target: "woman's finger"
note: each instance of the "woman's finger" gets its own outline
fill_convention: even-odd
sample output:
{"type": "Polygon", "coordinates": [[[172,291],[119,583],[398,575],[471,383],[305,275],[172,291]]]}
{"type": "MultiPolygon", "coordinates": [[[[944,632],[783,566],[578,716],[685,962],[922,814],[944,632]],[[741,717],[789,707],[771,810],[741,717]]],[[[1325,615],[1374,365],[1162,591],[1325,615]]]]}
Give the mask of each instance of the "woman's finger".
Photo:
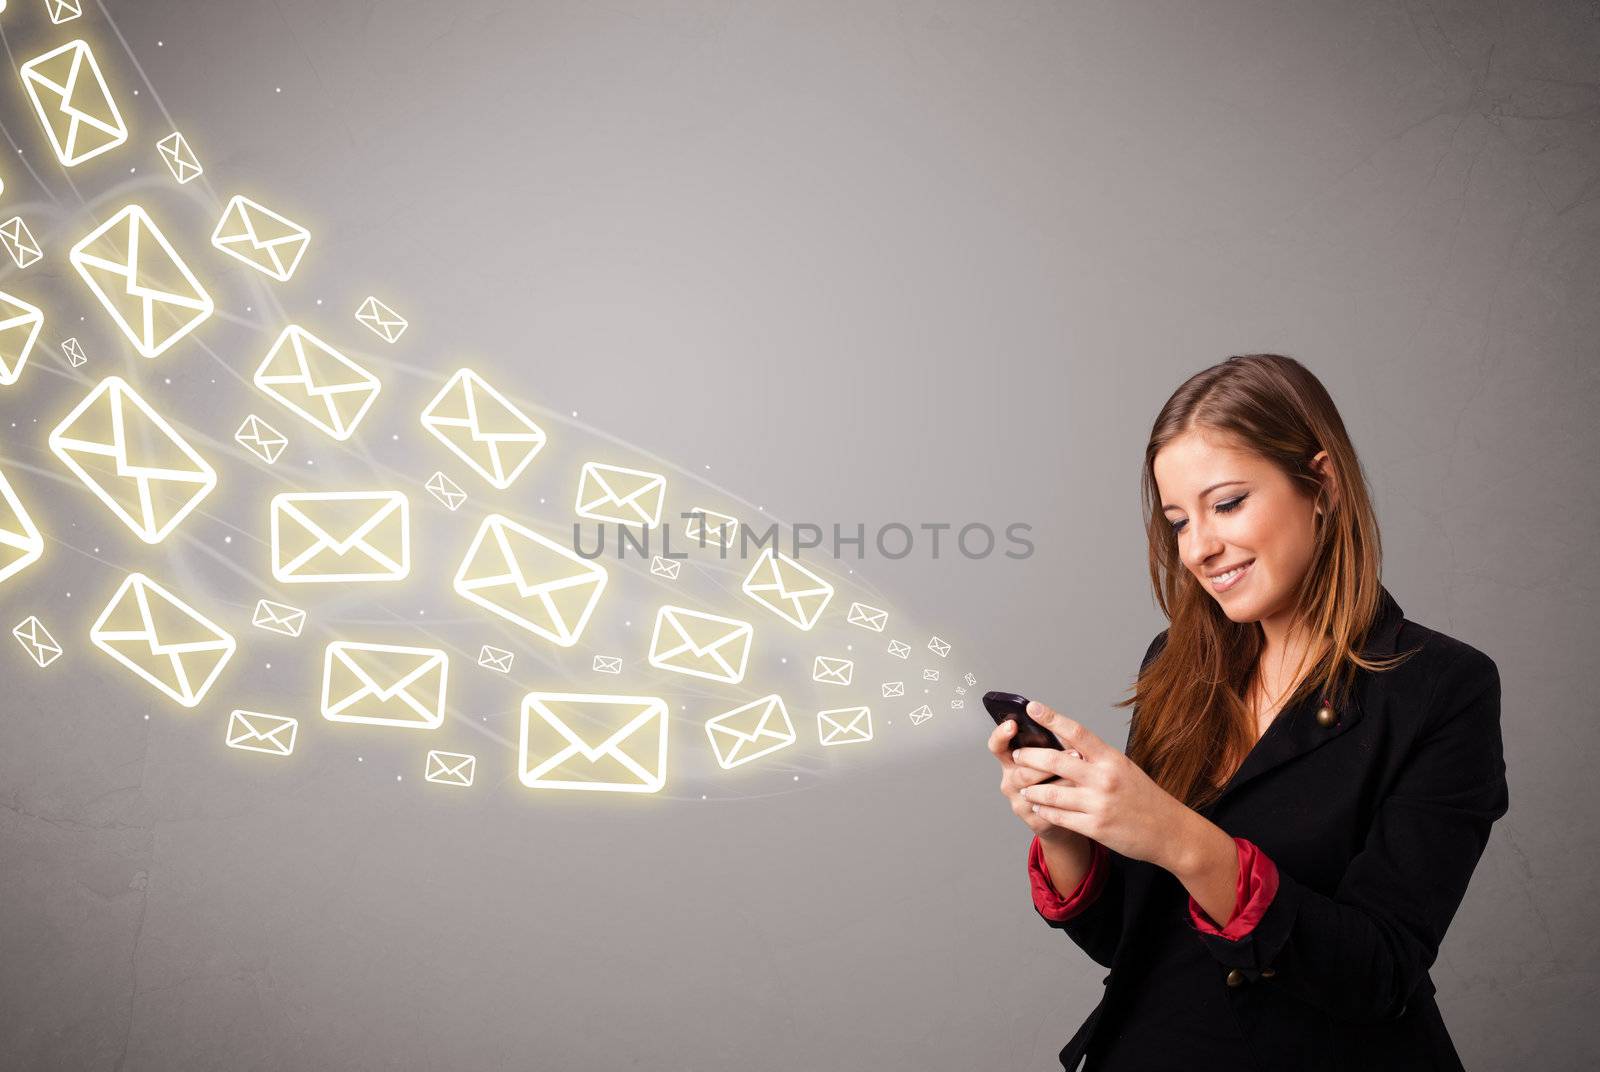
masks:
{"type": "Polygon", "coordinates": [[[1084,758],[1092,762],[1103,757],[1109,751],[1116,751],[1080,723],[1065,716],[1036,701],[1030,701],[1027,710],[1028,715],[1055,735],[1064,747],[1076,749],[1084,758]]]}
{"type": "Polygon", "coordinates": [[[1055,826],[1088,836],[1087,830],[1090,818],[1086,813],[1061,809],[1045,805],[1031,805],[1031,813],[1055,826]]]}
{"type": "Polygon", "coordinates": [[[1046,771],[1053,775],[1065,778],[1071,781],[1078,781],[1085,773],[1086,759],[1075,751],[1033,747],[1022,747],[1013,751],[1011,758],[1016,764],[1046,771]]]}
{"type": "Polygon", "coordinates": [[[1078,786],[1056,783],[1027,786],[1019,790],[1019,795],[1031,804],[1050,807],[1066,811],[1080,812],[1085,810],[1088,800],[1086,790],[1078,786]]]}
{"type": "Polygon", "coordinates": [[[1009,742],[1015,731],[1016,725],[1015,720],[1007,719],[996,725],[988,740],[988,748],[1001,762],[1003,766],[1008,767],[1012,766],[1014,761],[1009,742]]]}

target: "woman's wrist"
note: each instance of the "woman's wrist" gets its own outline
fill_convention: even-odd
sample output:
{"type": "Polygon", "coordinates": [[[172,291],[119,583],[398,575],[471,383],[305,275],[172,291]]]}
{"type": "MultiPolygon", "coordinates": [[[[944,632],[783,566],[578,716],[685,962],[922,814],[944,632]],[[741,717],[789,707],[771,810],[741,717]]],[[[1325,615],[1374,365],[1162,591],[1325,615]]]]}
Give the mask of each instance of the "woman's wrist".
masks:
{"type": "Polygon", "coordinates": [[[1179,835],[1172,840],[1172,854],[1161,865],[1175,876],[1204,911],[1219,923],[1226,923],[1235,908],[1239,868],[1237,846],[1231,835],[1191,809],[1184,808],[1185,819],[1179,827],[1179,835]]]}

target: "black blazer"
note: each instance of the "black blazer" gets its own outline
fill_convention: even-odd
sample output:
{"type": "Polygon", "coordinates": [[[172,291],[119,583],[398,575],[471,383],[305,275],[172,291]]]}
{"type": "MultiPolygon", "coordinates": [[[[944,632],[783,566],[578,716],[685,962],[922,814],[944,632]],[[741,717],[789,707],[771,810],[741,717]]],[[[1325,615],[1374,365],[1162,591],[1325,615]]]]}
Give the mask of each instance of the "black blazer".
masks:
{"type": "MultiPolygon", "coordinates": [[[[1385,588],[1382,609],[1363,646],[1368,656],[1419,649],[1405,664],[1382,674],[1358,670],[1349,700],[1329,727],[1319,723],[1314,695],[1280,712],[1204,815],[1230,834],[1254,841],[1278,865],[1281,886],[1253,932],[1237,942],[1202,933],[1187,923],[1187,895],[1167,871],[1110,852],[1108,880],[1097,899],[1075,919],[1053,923],[1109,972],[1102,1000],[1061,1052],[1063,1068],[1073,1069],[1107,1040],[1131,1032],[1172,1052],[1172,1068],[1236,1067],[1243,1051],[1258,1069],[1462,1069],[1441,1017],[1428,971],[1487,841],[1490,827],[1509,807],[1500,728],[1500,681],[1495,661],[1468,644],[1410,622],[1385,588]],[[1237,1039],[1212,1045],[1192,1032],[1165,1040],[1163,1018],[1137,999],[1154,991],[1164,1009],[1188,1000],[1237,1039]]],[[[1167,639],[1164,631],[1151,643],[1143,662],[1148,664],[1167,639]]]]}

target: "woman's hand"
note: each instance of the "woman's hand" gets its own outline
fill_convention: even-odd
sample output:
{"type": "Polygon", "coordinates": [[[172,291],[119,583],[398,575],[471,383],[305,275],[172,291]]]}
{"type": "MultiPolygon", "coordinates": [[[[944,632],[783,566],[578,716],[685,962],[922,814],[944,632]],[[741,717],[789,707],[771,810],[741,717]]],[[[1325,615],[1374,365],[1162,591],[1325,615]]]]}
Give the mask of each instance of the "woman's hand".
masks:
{"type": "Polygon", "coordinates": [[[1052,773],[1029,767],[1023,767],[1016,762],[1009,743],[1017,728],[1016,720],[1008,718],[998,724],[988,739],[989,750],[996,756],[1002,768],[1000,789],[1014,812],[1032,832],[1044,839],[1065,840],[1073,839],[1073,834],[1035,811],[1029,801],[1020,794],[1022,790],[1052,777],[1052,773]]]}
{"type": "Polygon", "coordinates": [[[1085,836],[1126,857],[1147,861],[1177,873],[1184,865],[1185,839],[1198,815],[1160,787],[1122,753],[1077,722],[1033,700],[1027,714],[1055,735],[1064,750],[1024,746],[1011,753],[1011,767],[1001,785],[1014,784],[1019,801],[1013,809],[1038,833],[1039,823],[1085,836]],[[1053,775],[1061,779],[1057,784],[1039,784],[1053,775]]]}

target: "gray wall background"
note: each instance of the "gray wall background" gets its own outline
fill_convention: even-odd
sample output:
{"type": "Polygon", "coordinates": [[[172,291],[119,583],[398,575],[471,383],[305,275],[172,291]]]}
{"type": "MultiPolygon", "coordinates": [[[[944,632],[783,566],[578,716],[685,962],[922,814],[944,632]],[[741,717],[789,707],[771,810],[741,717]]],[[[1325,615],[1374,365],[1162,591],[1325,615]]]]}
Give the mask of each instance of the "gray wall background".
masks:
{"type": "MultiPolygon", "coordinates": [[[[215,701],[192,713],[165,706],[87,647],[82,628],[122,571],[139,568],[203,592],[237,621],[265,582],[249,467],[164,549],[134,547],[53,464],[31,419],[64,411],[103,372],[122,368],[189,418],[220,456],[246,406],[313,446],[310,433],[241,387],[284,317],[321,318],[355,348],[350,309],[373,291],[413,319],[406,345],[380,354],[392,402],[362,445],[315,455],[334,482],[379,467],[418,483],[447,458],[409,432],[432,383],[469,358],[511,384],[572,441],[614,435],[722,501],[794,522],[1029,521],[1034,557],[850,562],[862,597],[957,645],[947,670],[1037,695],[1121,743],[1126,712],[1114,710],[1160,620],[1147,591],[1136,476],[1149,421],[1181,378],[1232,353],[1274,348],[1305,360],[1339,401],[1378,497],[1389,587],[1412,619],[1468,640],[1500,663],[1512,799],[1434,969],[1447,1022],[1469,1067],[1586,1068],[1600,1057],[1588,1015],[1596,984],[1594,711],[1585,658],[1594,630],[1600,244],[1600,22],[1591,3],[570,3],[146,2],[87,6],[82,24],[135,118],[135,139],[110,161],[63,175],[11,86],[4,98],[6,206],[34,224],[48,258],[15,283],[87,316],[77,331],[49,326],[29,379],[0,395],[8,468],[58,549],[0,593],[7,615],[56,614],[70,662],[40,674],[8,647],[0,735],[0,1066],[32,1068],[1045,1068],[1098,996],[1101,972],[1032,913],[1023,864],[1028,835],[1000,800],[980,714],[943,709],[922,735],[888,723],[870,751],[799,758],[737,780],[693,768],[663,800],[550,800],[518,787],[500,755],[462,795],[421,785],[417,744],[344,737],[273,768],[220,747],[226,708],[280,703],[290,680],[265,668],[275,649],[246,646],[215,701]],[[164,205],[230,315],[157,367],[128,358],[65,265],[64,248],[130,193],[164,205]],[[248,192],[313,226],[312,252],[291,285],[260,284],[203,249],[216,210],[231,192],[248,192]],[[173,193],[152,145],[176,124],[197,147],[212,186],[173,193]],[[98,364],[69,373],[54,347],[76,332],[98,364]]],[[[329,619],[387,629],[437,605],[461,654],[500,635],[437,587],[346,598],[329,619]]],[[[77,33],[16,0],[0,18],[13,64],[77,33]]],[[[516,691],[503,683],[451,717],[512,726],[516,691]]],[[[556,667],[525,645],[522,687],[556,667]]],[[[676,727],[687,765],[698,729],[676,727]]]]}

